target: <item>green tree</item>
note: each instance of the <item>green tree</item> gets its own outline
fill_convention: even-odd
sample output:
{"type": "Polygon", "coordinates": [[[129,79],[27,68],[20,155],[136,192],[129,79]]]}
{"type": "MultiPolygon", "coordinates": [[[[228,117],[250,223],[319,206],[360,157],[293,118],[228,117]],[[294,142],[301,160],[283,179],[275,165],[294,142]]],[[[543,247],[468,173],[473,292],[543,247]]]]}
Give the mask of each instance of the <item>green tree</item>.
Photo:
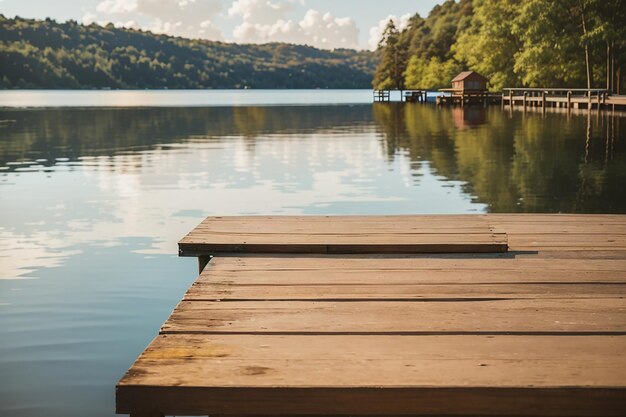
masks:
{"type": "Polygon", "coordinates": [[[522,85],[522,78],[514,71],[515,53],[520,50],[522,42],[513,30],[522,0],[474,0],[474,12],[468,29],[460,34],[452,48],[455,58],[460,62],[467,62],[468,68],[478,72],[490,79],[490,87],[495,90],[500,90],[504,87],[518,86],[522,85]]]}
{"type": "Polygon", "coordinates": [[[407,68],[405,72],[405,84],[408,89],[424,89],[428,88],[424,83],[424,76],[426,69],[426,62],[421,58],[415,55],[410,57],[407,68]]]}
{"type": "Polygon", "coordinates": [[[606,88],[610,90],[615,90],[619,81],[620,63],[624,61],[624,57],[620,58],[626,43],[626,10],[626,6],[623,0],[606,0],[597,3],[597,21],[594,37],[599,38],[601,42],[606,45],[606,88]]]}
{"type": "Polygon", "coordinates": [[[513,29],[514,33],[521,41],[522,45],[515,53],[514,71],[521,77],[524,84],[533,87],[553,86],[557,87],[578,86],[585,81],[585,61],[580,59],[582,50],[580,40],[580,21],[573,8],[578,0],[528,0],[523,2],[518,12],[513,29]]]}
{"type": "Polygon", "coordinates": [[[373,83],[374,88],[379,89],[402,89],[404,85],[404,78],[403,74],[406,63],[406,52],[404,47],[399,41],[399,33],[392,19],[390,19],[384,31],[378,46],[378,50],[382,52],[382,58],[380,63],[375,72],[373,83]]]}
{"type": "Polygon", "coordinates": [[[459,63],[452,59],[442,62],[438,57],[434,57],[426,61],[416,56],[412,56],[409,61],[409,64],[405,73],[405,81],[407,88],[414,89],[434,89],[443,88],[449,86],[451,79],[459,73],[462,69],[459,63]]]}

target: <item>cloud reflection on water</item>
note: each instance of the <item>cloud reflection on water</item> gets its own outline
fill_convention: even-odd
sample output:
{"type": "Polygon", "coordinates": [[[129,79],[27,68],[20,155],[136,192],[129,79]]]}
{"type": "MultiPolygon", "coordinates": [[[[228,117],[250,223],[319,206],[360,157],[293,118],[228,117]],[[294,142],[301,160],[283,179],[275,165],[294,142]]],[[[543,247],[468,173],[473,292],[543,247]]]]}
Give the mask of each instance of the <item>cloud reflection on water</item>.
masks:
{"type": "Polygon", "coordinates": [[[261,134],[253,138],[231,135],[219,138],[195,136],[189,140],[183,138],[177,143],[155,145],[152,149],[112,151],[110,156],[75,156],[69,161],[62,160],[49,167],[31,166],[32,172],[12,171],[1,174],[3,220],[0,231],[0,246],[4,255],[0,259],[2,278],[29,277],[40,267],[62,266],[64,257],[80,255],[75,248],[87,244],[106,247],[119,244],[120,238],[149,237],[152,245],[136,251],[145,254],[176,254],[176,242],[204,216],[211,214],[257,214],[417,212],[480,210],[485,206],[473,203],[461,190],[459,181],[453,182],[454,188],[441,188],[442,178],[434,177],[428,165],[422,164],[417,177],[406,156],[389,161],[381,145],[382,138],[374,125],[333,130],[321,125],[320,132],[261,134]],[[191,214],[180,216],[181,209],[191,214]]]}

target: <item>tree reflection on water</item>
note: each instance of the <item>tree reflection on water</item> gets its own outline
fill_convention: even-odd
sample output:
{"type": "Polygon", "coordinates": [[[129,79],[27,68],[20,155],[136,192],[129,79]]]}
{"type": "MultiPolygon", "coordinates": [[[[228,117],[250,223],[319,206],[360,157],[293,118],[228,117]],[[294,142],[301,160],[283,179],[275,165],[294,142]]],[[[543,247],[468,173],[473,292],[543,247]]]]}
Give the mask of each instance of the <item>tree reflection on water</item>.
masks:
{"type": "Polygon", "coordinates": [[[495,212],[626,212],[626,195],[621,191],[626,181],[626,160],[624,114],[608,112],[569,112],[521,110],[496,107],[438,107],[419,104],[380,103],[372,105],[253,107],[86,109],[0,110],[0,165],[4,171],[45,169],[58,163],[61,157],[79,163],[87,157],[128,154],[157,147],[165,149],[173,144],[194,141],[222,141],[234,136],[246,138],[250,153],[254,151],[255,141],[260,137],[270,135],[294,135],[321,132],[348,132],[354,136],[369,129],[376,129],[381,135],[381,145],[389,160],[408,157],[417,174],[418,165],[425,161],[442,177],[464,182],[466,191],[495,212]]]}

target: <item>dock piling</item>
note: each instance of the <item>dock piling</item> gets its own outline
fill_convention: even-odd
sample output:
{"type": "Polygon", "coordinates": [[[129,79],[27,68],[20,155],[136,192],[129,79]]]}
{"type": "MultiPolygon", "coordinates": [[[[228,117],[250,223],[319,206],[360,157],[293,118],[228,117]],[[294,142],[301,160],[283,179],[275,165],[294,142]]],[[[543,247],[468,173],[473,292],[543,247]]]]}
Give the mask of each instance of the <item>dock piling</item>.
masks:
{"type": "Polygon", "coordinates": [[[571,97],[572,93],[571,91],[567,91],[567,108],[570,109],[571,107],[571,97]]]}

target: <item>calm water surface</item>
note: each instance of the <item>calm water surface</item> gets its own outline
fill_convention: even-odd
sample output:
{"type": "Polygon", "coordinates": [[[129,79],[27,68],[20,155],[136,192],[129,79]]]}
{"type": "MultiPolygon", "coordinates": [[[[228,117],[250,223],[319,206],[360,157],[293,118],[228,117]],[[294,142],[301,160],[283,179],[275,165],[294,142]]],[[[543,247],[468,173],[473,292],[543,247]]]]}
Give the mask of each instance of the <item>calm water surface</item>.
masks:
{"type": "MultiPolygon", "coordinates": [[[[439,109],[430,105],[370,105],[371,92],[348,101],[363,104],[310,106],[296,98],[303,92],[283,92],[292,100],[253,96],[256,106],[233,106],[214,95],[213,107],[0,109],[0,397],[0,416],[113,416],[115,383],[155,334],[196,275],[194,259],[176,257],[176,242],[205,216],[247,214],[354,214],[536,212],[626,213],[626,120],[623,115],[607,113],[540,113],[502,110],[498,107],[439,109]]],[[[315,92],[321,102],[334,102],[333,92],[315,92]]],[[[39,105],[50,105],[53,99],[40,91],[39,105]]]]}
{"type": "MultiPolygon", "coordinates": [[[[108,90],[10,90],[0,91],[0,107],[87,107],[91,106],[106,107],[140,106],[159,107],[233,106],[252,105],[260,106],[283,105],[341,104],[368,103],[372,101],[372,90],[356,90],[351,90],[108,90]]],[[[399,93],[395,92],[395,99],[399,99],[399,93]]]]}

